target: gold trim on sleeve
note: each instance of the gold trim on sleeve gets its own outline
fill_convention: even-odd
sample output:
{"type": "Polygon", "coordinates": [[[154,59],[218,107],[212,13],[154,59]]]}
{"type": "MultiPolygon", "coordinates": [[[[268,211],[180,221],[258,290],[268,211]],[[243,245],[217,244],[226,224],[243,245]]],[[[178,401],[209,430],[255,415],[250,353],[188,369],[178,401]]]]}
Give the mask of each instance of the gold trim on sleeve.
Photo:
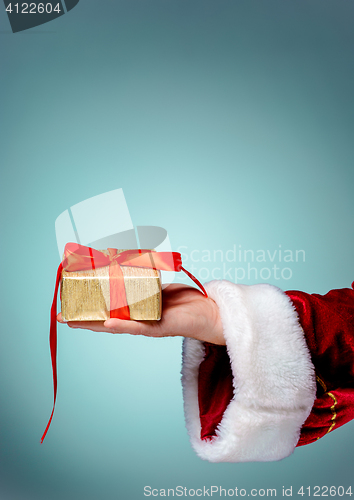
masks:
{"type": "MultiPolygon", "coordinates": [[[[321,385],[325,392],[325,395],[327,395],[332,399],[333,403],[331,407],[330,407],[332,414],[332,415],[331,419],[332,423],[326,433],[326,434],[332,431],[336,423],[336,419],[337,415],[336,410],[336,406],[338,402],[335,396],[330,392],[328,392],[327,387],[324,381],[318,376],[316,376],[316,378],[317,382],[321,385]]],[[[316,438],[320,440],[320,437],[316,438]]]]}

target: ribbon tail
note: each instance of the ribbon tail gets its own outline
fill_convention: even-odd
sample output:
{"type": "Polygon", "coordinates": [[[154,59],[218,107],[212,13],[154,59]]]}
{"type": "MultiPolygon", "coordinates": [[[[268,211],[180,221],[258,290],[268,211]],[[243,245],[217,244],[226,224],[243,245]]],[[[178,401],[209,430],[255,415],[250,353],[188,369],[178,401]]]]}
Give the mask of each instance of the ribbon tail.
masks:
{"type": "Polygon", "coordinates": [[[52,367],[53,377],[53,381],[54,397],[53,408],[48,422],[44,432],[41,439],[41,444],[42,444],[49,428],[53,417],[55,407],[57,391],[57,367],[56,363],[57,351],[57,318],[56,320],[57,312],[57,299],[59,286],[63,267],[62,262],[58,268],[53,301],[51,309],[50,322],[50,335],[49,339],[50,345],[52,367]]]}
{"type": "Polygon", "coordinates": [[[181,265],[181,270],[190,278],[195,282],[205,296],[208,297],[207,293],[205,289],[202,284],[201,284],[197,278],[196,278],[188,271],[182,266],[181,265]]]}

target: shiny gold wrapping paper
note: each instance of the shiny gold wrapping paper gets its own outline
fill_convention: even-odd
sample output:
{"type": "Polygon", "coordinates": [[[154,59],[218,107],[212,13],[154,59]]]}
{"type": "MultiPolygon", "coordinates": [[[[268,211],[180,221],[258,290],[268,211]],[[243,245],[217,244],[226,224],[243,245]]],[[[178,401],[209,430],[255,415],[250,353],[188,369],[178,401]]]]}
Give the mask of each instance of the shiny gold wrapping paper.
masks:
{"type": "MultiPolygon", "coordinates": [[[[95,270],[72,272],[62,271],[61,288],[61,308],[63,321],[103,321],[110,318],[110,300],[109,265],[95,270]]],[[[159,270],[125,266],[121,266],[129,311],[132,320],[159,320],[161,316],[161,279],[159,270]]]]}

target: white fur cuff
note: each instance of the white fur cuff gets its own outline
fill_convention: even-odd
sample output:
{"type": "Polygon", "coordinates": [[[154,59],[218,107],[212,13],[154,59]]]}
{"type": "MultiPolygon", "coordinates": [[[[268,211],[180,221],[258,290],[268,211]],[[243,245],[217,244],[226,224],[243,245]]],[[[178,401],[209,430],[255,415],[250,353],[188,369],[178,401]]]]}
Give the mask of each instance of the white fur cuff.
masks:
{"type": "Polygon", "coordinates": [[[295,310],[289,298],[278,288],[268,284],[252,285],[237,285],[227,281],[212,281],[206,285],[207,294],[218,304],[233,375],[234,396],[228,406],[216,431],[216,436],[210,441],[201,440],[200,435],[201,430],[198,401],[198,378],[199,366],[205,356],[203,343],[194,339],[184,339],[182,378],[186,424],[193,448],[201,458],[214,462],[272,461],[282,459],[292,453],[299,439],[301,427],[311,411],[316,396],[316,386],[314,369],[304,335],[295,310]]]}

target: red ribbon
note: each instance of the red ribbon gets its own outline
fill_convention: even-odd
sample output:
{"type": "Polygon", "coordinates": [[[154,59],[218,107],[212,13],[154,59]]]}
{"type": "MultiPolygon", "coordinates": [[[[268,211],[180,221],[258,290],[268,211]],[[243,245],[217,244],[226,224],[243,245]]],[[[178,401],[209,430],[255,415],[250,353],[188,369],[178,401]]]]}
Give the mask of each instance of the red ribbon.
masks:
{"type": "Polygon", "coordinates": [[[130,314],[126,298],[123,273],[120,266],[127,266],[154,269],[165,271],[185,272],[198,286],[206,297],[208,296],[202,284],[190,273],[182,267],[181,254],[176,252],[153,252],[149,250],[129,250],[119,253],[117,249],[108,249],[108,255],[92,248],[69,242],[65,247],[63,260],[58,267],[50,320],[50,346],[53,377],[54,400],[53,407],[48,423],[41,439],[42,444],[50,426],[54,413],[57,391],[57,368],[56,364],[57,346],[57,299],[62,270],[70,272],[89,270],[102,267],[109,266],[110,294],[110,317],[129,320],[130,314]]]}

